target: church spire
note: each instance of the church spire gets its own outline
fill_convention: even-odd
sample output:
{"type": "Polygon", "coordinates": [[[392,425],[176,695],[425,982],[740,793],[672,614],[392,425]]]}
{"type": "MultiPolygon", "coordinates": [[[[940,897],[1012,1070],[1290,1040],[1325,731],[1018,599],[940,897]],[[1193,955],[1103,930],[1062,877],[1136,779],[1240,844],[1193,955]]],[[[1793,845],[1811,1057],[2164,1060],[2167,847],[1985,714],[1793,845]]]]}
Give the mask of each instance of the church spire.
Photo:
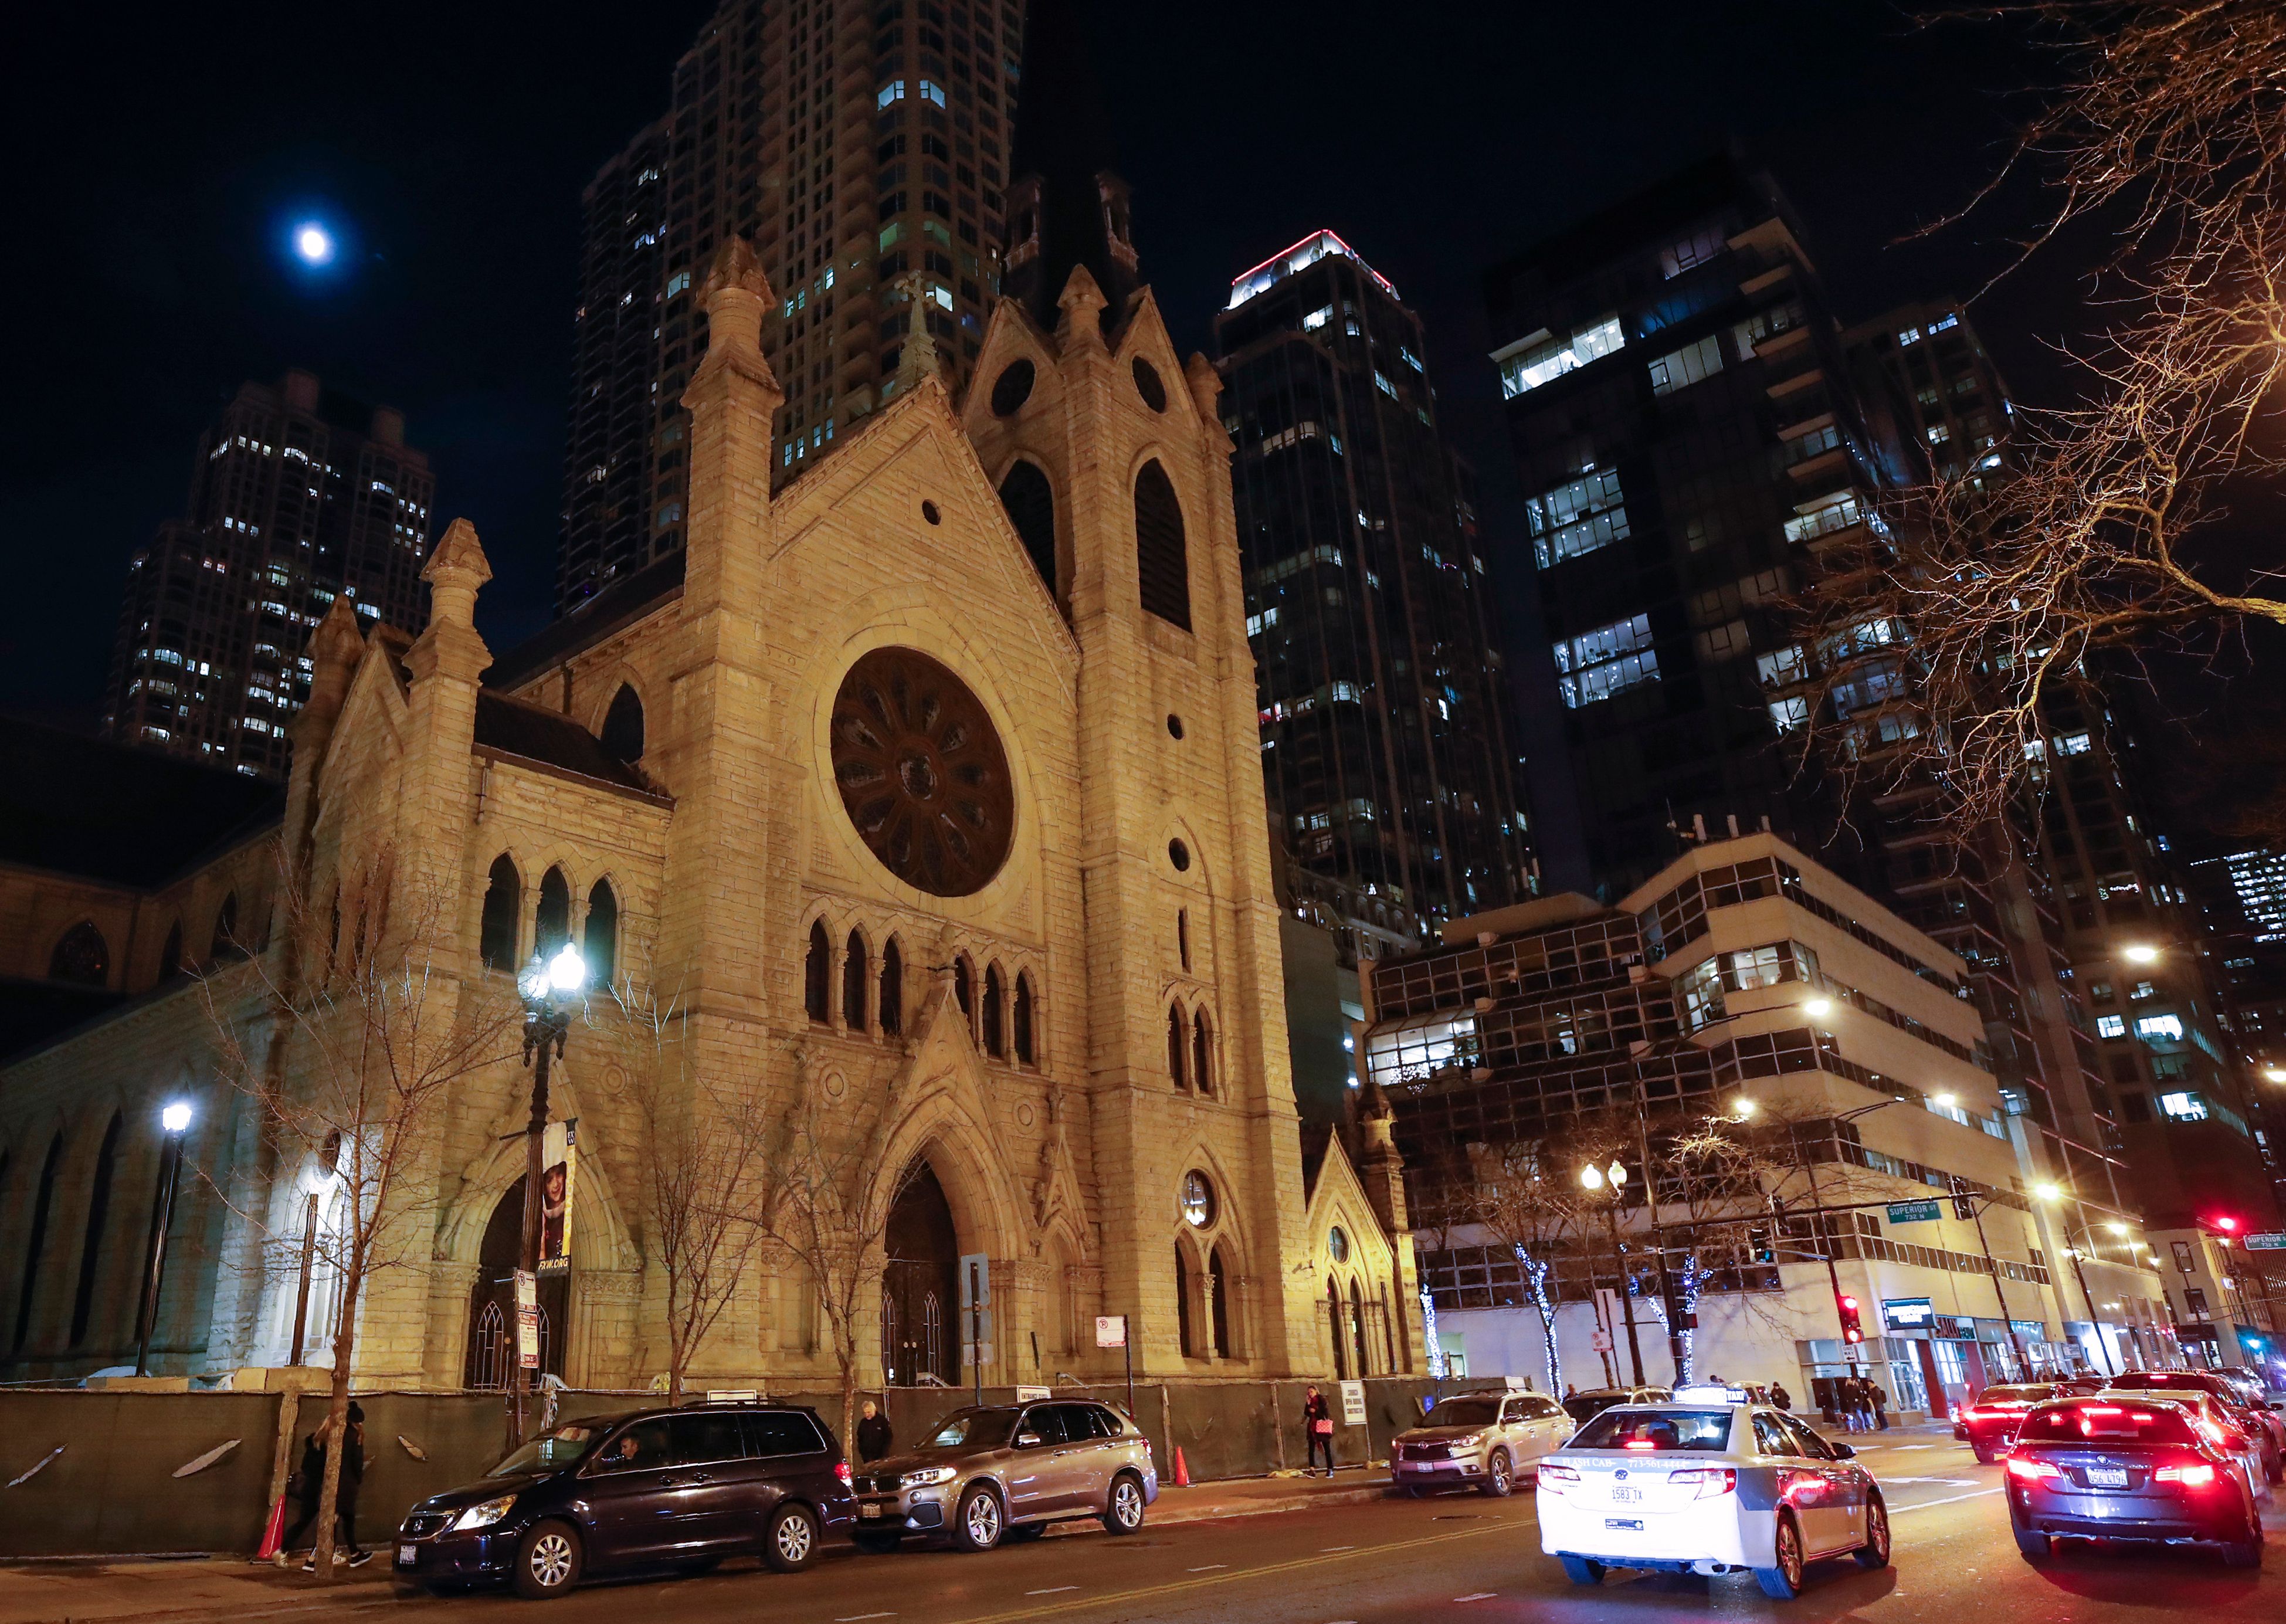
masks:
{"type": "Polygon", "coordinates": [[[1085,265],[1106,300],[1105,323],[1115,322],[1140,282],[1131,231],[1129,187],[1114,169],[1108,124],[1088,51],[1084,0],[1031,0],[1012,147],[1012,180],[1006,198],[1007,242],[1001,291],[1024,304],[1043,330],[1053,330],[1059,319],[1059,302],[1074,269],[1085,265]]]}

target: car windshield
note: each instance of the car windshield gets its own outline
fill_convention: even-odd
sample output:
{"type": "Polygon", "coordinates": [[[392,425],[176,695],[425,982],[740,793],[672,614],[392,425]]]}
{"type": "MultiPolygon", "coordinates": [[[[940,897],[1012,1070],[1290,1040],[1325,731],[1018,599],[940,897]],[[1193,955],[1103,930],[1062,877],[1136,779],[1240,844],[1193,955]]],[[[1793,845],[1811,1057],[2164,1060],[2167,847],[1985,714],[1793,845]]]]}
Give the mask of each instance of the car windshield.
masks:
{"type": "Polygon", "coordinates": [[[566,1424],[524,1444],[496,1465],[487,1476],[497,1477],[545,1474],[578,1462],[600,1434],[598,1427],[585,1423],[566,1424]]]}
{"type": "Polygon", "coordinates": [[[2172,1405],[2076,1401],[2043,1407],[2029,1415],[2019,1433],[2021,1442],[2132,1442],[2187,1446],[2196,1441],[2189,1419],[2172,1405]]]}
{"type": "Polygon", "coordinates": [[[1577,1422],[1585,1423],[1613,1405],[1628,1402],[1629,1395],[1617,1392],[1591,1392],[1574,1395],[1561,1401],[1563,1408],[1577,1422]]]}
{"type": "Polygon", "coordinates": [[[926,1442],[926,1447],[943,1448],[989,1448],[1005,1445],[1017,1413],[1009,1409],[989,1408],[958,1411],[943,1419],[926,1442]]]}
{"type": "Polygon", "coordinates": [[[1445,1399],[1436,1405],[1424,1418],[1423,1425],[1434,1428],[1489,1425],[1496,1420],[1498,1407],[1497,1400],[1476,1397],[1460,1397],[1445,1399]]]}
{"type": "Polygon", "coordinates": [[[2187,1372],[2133,1372],[2118,1376],[2112,1384],[2113,1387],[2153,1390],[2171,1389],[2202,1392],[2208,1391],[2212,1379],[2198,1373],[2187,1372]]]}
{"type": "Polygon", "coordinates": [[[1975,1401],[1978,1405],[2010,1403],[2023,1404],[2053,1397],[2053,1389],[2046,1386],[1997,1386],[1984,1390],[1975,1401]]]}
{"type": "Polygon", "coordinates": [[[1728,1448],[1731,1421],[1730,1410],[1662,1410],[1607,1409],[1587,1423],[1567,1447],[1573,1449],[1721,1453],[1728,1448]]]}

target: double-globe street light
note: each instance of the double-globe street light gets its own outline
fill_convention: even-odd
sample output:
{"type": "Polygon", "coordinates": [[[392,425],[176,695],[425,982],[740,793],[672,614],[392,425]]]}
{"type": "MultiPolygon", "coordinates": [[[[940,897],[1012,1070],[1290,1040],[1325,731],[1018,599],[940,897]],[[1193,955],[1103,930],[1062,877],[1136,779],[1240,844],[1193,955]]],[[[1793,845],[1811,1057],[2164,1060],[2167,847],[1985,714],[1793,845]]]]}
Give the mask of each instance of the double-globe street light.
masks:
{"type": "MultiPolygon", "coordinates": [[[[523,1056],[533,1076],[528,1122],[519,1273],[537,1287],[545,1199],[543,1190],[544,1140],[549,1116],[549,1079],[551,1058],[562,1058],[572,1014],[581,1005],[587,970],[578,949],[567,940],[550,958],[536,951],[517,978],[518,991],[525,1008],[523,1056]]],[[[516,1356],[508,1384],[519,1438],[524,1431],[523,1394],[526,1385],[522,1368],[522,1304],[517,1301],[516,1356]]],[[[540,1373],[534,1368],[530,1384],[537,1387],[540,1373]]]]}
{"type": "Polygon", "coordinates": [[[1628,1169],[1615,1156],[1604,1170],[1590,1164],[1583,1168],[1580,1177],[1582,1186],[1592,1193],[1608,1188],[1610,1194],[1604,1206],[1613,1251],[1615,1271],[1620,1274],[1620,1297],[1635,1384],[1640,1387],[1645,1381],[1636,1320],[1632,1312],[1632,1293],[1626,1275],[1618,1228],[1617,1211],[1628,1176],[1628,1169]]]}

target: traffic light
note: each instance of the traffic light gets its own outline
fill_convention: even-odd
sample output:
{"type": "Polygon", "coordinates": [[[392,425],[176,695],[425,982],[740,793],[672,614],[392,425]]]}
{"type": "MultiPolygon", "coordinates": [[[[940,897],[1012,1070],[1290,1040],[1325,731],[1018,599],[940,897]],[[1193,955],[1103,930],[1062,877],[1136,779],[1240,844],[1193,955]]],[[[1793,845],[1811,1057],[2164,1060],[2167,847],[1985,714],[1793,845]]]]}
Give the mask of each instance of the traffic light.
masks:
{"type": "Polygon", "coordinates": [[[1853,1296],[1844,1294],[1837,1298],[1838,1313],[1844,1344],[1855,1346],[1864,1342],[1857,1299],[1853,1296]]]}
{"type": "Polygon", "coordinates": [[[1754,1262],[1762,1265],[1776,1263],[1775,1236],[1773,1226],[1757,1225],[1749,1228],[1749,1241],[1754,1262]]]}

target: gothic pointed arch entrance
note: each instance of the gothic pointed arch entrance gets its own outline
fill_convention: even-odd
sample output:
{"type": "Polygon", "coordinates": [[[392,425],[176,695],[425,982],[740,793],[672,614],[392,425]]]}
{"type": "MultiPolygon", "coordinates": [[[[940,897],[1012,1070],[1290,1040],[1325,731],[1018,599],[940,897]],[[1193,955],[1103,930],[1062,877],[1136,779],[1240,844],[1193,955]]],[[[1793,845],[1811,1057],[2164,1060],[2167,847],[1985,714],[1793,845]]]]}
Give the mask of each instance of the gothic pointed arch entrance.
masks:
{"type": "MultiPolygon", "coordinates": [[[[472,1390],[505,1391],[516,1367],[516,1314],[514,1279],[521,1251],[524,1181],[520,1176],[500,1197],[486,1225],[481,1246],[477,1274],[472,1289],[463,1385],[472,1390]]],[[[562,1376],[569,1280],[564,1273],[542,1275],[537,1287],[540,1321],[540,1370],[562,1376]]]]}
{"type": "Polygon", "coordinates": [[[893,1385],[916,1385],[926,1376],[956,1386],[959,1378],[958,1294],[958,1243],[950,1203],[934,1172],[925,1159],[916,1163],[903,1179],[886,1228],[882,1313],[882,1360],[886,1381],[893,1385]]]}

